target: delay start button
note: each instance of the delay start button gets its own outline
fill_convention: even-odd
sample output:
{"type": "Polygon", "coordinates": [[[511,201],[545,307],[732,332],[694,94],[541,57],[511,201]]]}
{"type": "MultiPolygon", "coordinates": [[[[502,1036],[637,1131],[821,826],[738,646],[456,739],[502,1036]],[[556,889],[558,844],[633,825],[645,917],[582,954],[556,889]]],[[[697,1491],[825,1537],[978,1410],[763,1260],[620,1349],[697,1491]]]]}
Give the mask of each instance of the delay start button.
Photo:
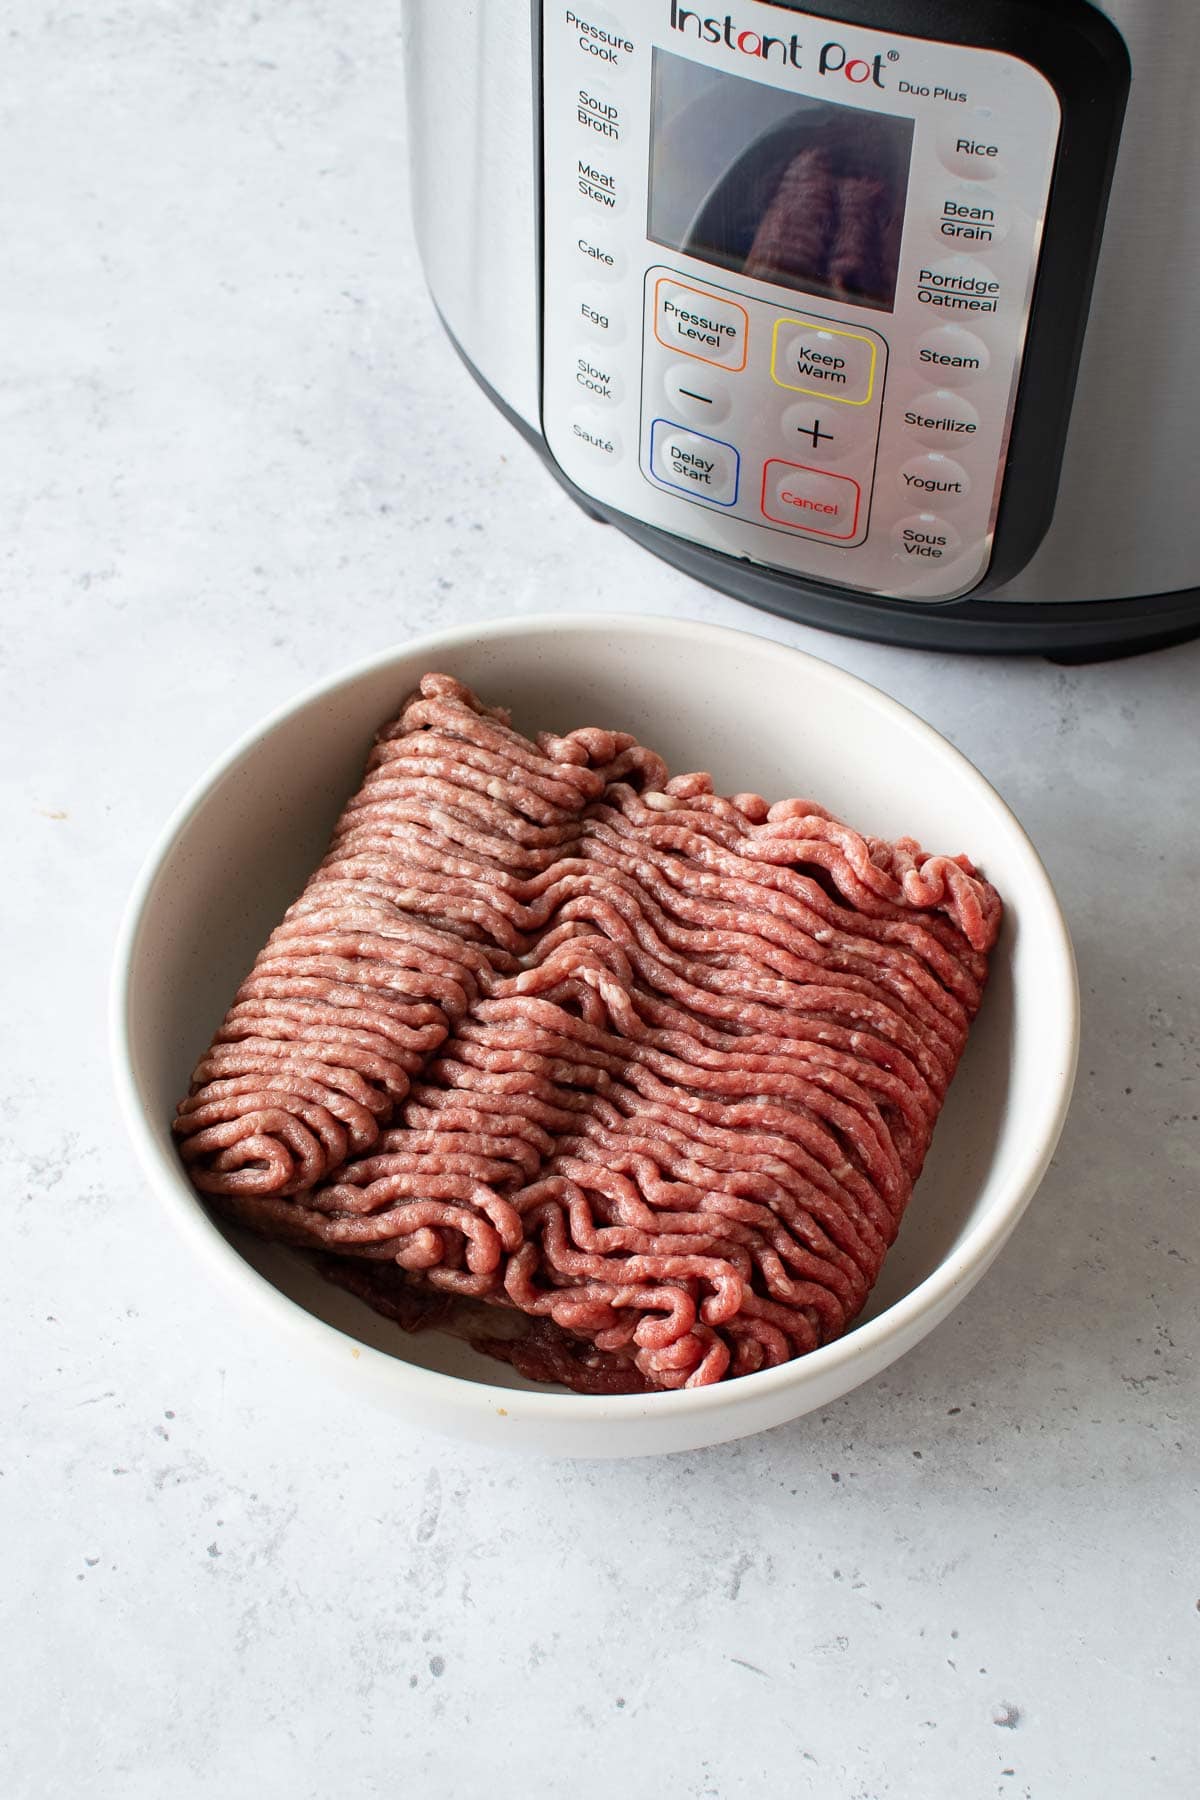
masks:
{"type": "Polygon", "coordinates": [[[651,437],[651,471],[657,480],[696,499],[727,507],[737,502],[741,457],[733,445],[700,433],[683,429],[671,421],[659,418],[653,422],[651,437]]]}
{"type": "Polygon", "coordinates": [[[655,282],[654,329],[657,340],[668,348],[689,356],[734,370],[742,370],[746,365],[749,316],[741,305],[667,277],[661,277],[655,282]]]}

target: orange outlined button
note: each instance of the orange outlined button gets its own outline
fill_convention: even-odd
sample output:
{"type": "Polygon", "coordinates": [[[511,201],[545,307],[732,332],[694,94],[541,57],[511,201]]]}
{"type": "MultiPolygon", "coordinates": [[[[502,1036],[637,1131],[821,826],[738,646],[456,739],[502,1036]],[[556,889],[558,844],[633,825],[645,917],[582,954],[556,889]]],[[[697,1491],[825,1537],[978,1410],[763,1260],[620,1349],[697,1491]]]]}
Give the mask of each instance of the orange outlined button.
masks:
{"type": "Polygon", "coordinates": [[[861,503],[861,487],[855,479],[772,458],[764,464],[761,509],[766,518],[807,534],[846,542],[856,535],[861,503]]]}
{"type": "Polygon", "coordinates": [[[877,354],[875,340],[860,333],[790,317],[779,317],[773,331],[771,372],[773,381],[782,387],[841,404],[860,406],[868,404],[873,394],[877,354]]]}
{"type": "Polygon", "coordinates": [[[657,341],[674,351],[736,372],[746,366],[749,319],[746,309],[734,302],[667,277],[661,277],[655,283],[654,330],[657,341]]]}

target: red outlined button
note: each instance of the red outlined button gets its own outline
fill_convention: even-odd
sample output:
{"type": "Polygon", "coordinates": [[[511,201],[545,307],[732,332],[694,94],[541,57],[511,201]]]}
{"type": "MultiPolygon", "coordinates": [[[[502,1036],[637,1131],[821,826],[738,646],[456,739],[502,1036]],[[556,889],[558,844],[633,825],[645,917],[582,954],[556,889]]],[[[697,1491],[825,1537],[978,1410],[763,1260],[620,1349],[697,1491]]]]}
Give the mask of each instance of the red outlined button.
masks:
{"type": "Polygon", "coordinates": [[[761,507],[763,515],[772,521],[815,536],[842,541],[852,539],[857,532],[861,501],[860,484],[851,478],[773,458],[764,464],[761,507]]]}
{"type": "Polygon", "coordinates": [[[654,332],[658,341],[673,351],[738,372],[746,366],[749,320],[747,311],[737,303],[670,278],[661,276],[655,283],[654,314],[654,332]]]}

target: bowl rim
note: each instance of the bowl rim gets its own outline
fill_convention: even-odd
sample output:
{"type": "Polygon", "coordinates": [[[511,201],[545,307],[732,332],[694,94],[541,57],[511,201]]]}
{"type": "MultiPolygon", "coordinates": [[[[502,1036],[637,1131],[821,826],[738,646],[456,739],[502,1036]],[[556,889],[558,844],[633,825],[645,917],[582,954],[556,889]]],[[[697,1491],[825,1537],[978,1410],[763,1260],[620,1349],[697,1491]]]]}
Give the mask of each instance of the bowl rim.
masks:
{"type": "Polygon", "coordinates": [[[562,615],[539,611],[460,625],[389,646],[307,686],[245,732],[194,782],[157,833],[132,888],[117,932],[110,987],[109,1044],[118,1103],[143,1172],[175,1223],[225,1285],[289,1334],[341,1363],[347,1346],[382,1381],[398,1381],[433,1409],[474,1414],[480,1406],[548,1424],[587,1419],[598,1425],[648,1417],[694,1417],[771,1397],[870,1357],[891,1339],[915,1343],[908,1335],[927,1313],[937,1317],[952,1307],[955,1289],[986,1270],[1027,1207],[1050,1165],[1071,1101],[1079,1050],[1079,987],[1074,952],[1065,918],[1038,851],[1005,800],[963,753],[923,718],[867,680],[797,647],[743,629],[665,615],[592,612],[562,615]],[[1058,987],[1060,1040],[1053,1053],[1063,1079],[1045,1087],[1038,1112],[1029,1121],[1026,1158],[1006,1200],[968,1230],[962,1242],[918,1283],[886,1309],[831,1343],[773,1368],[705,1387],[634,1395],[594,1396],[500,1387],[426,1368],[362,1342],[294,1301],[254,1268],[226,1238],[176,1163],[168,1166],[138,1091],[130,1013],[138,949],[157,884],[180,836],[220,782],[290,718],[402,659],[452,654],[456,648],[502,638],[595,633],[599,629],[752,648],[806,665],[810,676],[846,692],[933,746],[981,789],[1011,828],[1030,865],[1023,893],[1032,895],[1044,913],[1056,952],[1041,981],[1058,987]]]}

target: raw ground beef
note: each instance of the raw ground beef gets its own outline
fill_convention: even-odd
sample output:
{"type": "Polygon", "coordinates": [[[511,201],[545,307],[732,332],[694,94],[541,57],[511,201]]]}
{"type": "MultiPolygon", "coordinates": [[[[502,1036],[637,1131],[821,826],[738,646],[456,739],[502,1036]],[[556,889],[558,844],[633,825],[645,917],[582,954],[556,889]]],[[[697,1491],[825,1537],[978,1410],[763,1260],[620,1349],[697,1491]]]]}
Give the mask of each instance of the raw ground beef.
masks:
{"type": "Polygon", "coordinates": [[[596,1393],[698,1386],[777,1364],[840,1336],[861,1309],[897,1230],[981,996],[1001,902],[965,857],[928,856],[913,840],[866,839],[810,801],[717,796],[707,774],[670,775],[659,757],[626,734],[593,727],[529,741],[452,677],[430,674],[374,745],[363,784],[344,810],[325,858],[264,948],[195,1073],[174,1125],[191,1179],[215,1210],[256,1232],[319,1252],[325,1273],[406,1327],[451,1326],[530,1377],[596,1393]]]}

